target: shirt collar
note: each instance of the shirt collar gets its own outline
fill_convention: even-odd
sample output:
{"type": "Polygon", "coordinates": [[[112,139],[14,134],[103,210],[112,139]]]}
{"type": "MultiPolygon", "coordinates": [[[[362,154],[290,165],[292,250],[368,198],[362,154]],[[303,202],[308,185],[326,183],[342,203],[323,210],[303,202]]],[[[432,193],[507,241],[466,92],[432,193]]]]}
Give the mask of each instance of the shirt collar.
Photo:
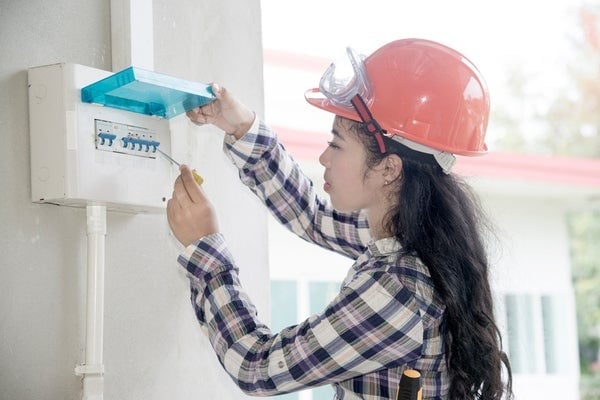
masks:
{"type": "Polygon", "coordinates": [[[376,256],[386,256],[391,254],[396,253],[402,248],[401,244],[393,237],[390,237],[372,241],[367,245],[371,253],[376,256]]]}

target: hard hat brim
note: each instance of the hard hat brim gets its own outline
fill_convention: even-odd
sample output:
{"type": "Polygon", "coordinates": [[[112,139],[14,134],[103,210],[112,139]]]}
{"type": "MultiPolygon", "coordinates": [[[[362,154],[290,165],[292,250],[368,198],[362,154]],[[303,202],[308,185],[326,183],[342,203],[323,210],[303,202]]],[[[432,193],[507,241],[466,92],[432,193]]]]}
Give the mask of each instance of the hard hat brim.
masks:
{"type": "Polygon", "coordinates": [[[355,110],[342,107],[336,104],[332,101],[324,96],[321,92],[319,88],[315,88],[305,91],[305,97],[306,101],[313,106],[340,116],[354,121],[361,122],[360,116],[358,114],[355,110]]]}

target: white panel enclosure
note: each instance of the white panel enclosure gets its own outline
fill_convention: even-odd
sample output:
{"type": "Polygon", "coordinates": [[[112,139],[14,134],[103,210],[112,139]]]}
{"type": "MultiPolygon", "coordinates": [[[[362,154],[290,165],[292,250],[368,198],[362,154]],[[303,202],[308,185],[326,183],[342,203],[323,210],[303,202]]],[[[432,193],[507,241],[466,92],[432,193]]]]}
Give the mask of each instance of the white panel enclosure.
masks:
{"type": "Polygon", "coordinates": [[[51,65],[31,68],[29,72],[29,87],[32,201],[37,202],[82,207],[88,204],[105,204],[109,209],[138,212],[152,212],[163,211],[172,189],[172,184],[176,171],[155,149],[159,148],[170,155],[170,133],[168,120],[142,114],[81,102],[81,88],[108,76],[110,72],[75,64],[61,63],[51,65]]]}

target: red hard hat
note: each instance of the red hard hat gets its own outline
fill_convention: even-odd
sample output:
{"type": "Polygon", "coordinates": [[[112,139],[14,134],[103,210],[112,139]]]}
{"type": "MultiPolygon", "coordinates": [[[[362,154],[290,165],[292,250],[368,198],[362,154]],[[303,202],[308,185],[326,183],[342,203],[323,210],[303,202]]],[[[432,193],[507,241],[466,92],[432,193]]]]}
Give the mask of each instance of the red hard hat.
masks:
{"type": "MultiPolygon", "coordinates": [[[[477,69],[466,57],[445,45],[424,39],[403,39],[386,44],[365,59],[364,64],[370,87],[371,94],[364,99],[373,117],[392,139],[396,135],[437,150],[460,155],[479,155],[487,152],[487,146],[484,142],[490,107],[489,93],[485,81],[477,69]]],[[[356,121],[362,120],[354,110],[336,105],[331,99],[311,97],[310,93],[320,92],[318,88],[307,91],[306,98],[310,104],[325,110],[356,121]]]]}

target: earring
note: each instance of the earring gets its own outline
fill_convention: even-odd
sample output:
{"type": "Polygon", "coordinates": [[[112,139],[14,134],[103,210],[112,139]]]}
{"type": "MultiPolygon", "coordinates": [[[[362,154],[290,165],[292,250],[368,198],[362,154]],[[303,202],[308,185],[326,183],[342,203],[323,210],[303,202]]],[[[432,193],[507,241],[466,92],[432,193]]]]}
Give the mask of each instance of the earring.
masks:
{"type": "Polygon", "coordinates": [[[384,186],[387,186],[390,182],[387,180],[384,181],[384,186]]]}

